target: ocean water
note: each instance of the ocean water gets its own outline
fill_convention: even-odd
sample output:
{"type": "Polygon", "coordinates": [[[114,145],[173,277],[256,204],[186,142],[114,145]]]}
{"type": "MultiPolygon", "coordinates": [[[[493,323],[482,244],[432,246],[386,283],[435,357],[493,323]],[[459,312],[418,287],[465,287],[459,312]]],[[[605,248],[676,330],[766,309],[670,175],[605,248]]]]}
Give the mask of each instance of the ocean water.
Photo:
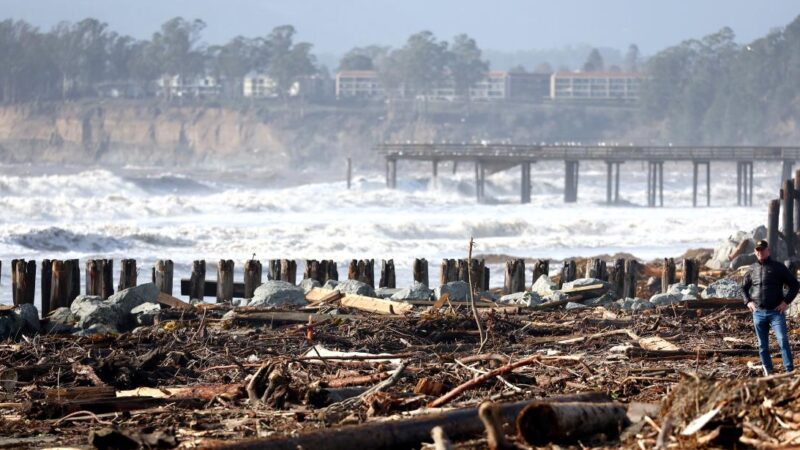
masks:
{"type": "MultiPolygon", "coordinates": [[[[344,181],[315,182],[317,172],[300,170],[280,178],[257,170],[184,171],[137,167],[109,170],[103,168],[0,166],[0,259],[3,263],[0,281],[0,303],[11,303],[9,268],[11,258],[40,259],[80,258],[82,269],[87,258],[137,258],[140,282],[148,279],[155,259],[173,259],[176,278],[188,277],[192,260],[207,259],[209,279],[214,278],[216,261],[222,258],[235,260],[238,281],[245,261],[253,256],[264,261],[277,258],[338,260],[341,274],[346,274],[346,261],[356,258],[376,258],[376,269],[383,258],[395,259],[398,286],[411,284],[411,263],[416,256],[429,259],[431,281],[437,280],[440,259],[466,257],[469,238],[474,236],[477,254],[501,254],[558,259],[624,251],[646,259],[681,255],[687,248],[712,247],[738,229],[751,229],[766,221],[766,202],[778,194],[781,166],[759,162],[755,165],[754,207],[736,207],[735,163],[712,164],[712,207],[692,208],[691,164],[665,163],[664,208],[646,208],[646,164],[630,162],[622,166],[620,193],[625,204],[611,207],[605,206],[605,164],[581,163],[578,203],[563,204],[563,163],[536,163],[532,169],[532,204],[519,204],[520,168],[487,175],[487,204],[475,203],[472,167],[462,165],[454,175],[449,164],[440,164],[438,183],[432,181],[429,164],[401,163],[397,190],[386,189],[382,171],[356,171],[350,191],[344,181]]],[[[492,285],[502,285],[502,266],[492,265],[492,285]]],[[[704,181],[701,174],[699,203],[705,205],[704,181]]]]}

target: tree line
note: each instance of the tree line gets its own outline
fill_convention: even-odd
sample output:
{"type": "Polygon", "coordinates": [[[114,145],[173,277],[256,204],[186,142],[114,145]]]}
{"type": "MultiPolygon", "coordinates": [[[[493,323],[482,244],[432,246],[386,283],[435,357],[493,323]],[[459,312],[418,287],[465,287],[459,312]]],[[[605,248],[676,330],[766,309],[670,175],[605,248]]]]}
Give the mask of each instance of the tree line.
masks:
{"type": "Polygon", "coordinates": [[[790,24],[748,44],[736,44],[733,30],[726,28],[700,39],[688,40],[660,52],[650,58],[645,68],[647,76],[641,90],[641,104],[646,120],[662,123],[668,137],[679,143],[739,144],[763,142],[771,137],[794,133],[800,104],[800,15],[790,24]]]}
{"type": "Polygon", "coordinates": [[[47,99],[71,99],[92,95],[95,87],[104,82],[138,82],[144,84],[166,74],[180,76],[187,79],[203,74],[226,78],[232,82],[231,93],[241,93],[241,78],[251,70],[259,70],[268,74],[278,85],[279,90],[286,91],[296,77],[312,74],[318,71],[309,42],[295,42],[295,29],[289,25],[276,27],[266,36],[253,38],[237,37],[223,45],[207,46],[202,41],[203,21],[177,17],[164,23],[150,39],[140,40],[119,34],[109,29],[107,24],[91,18],[75,23],[62,22],[46,33],[23,21],[7,20],[0,22],[0,102],[18,102],[47,99]]]}

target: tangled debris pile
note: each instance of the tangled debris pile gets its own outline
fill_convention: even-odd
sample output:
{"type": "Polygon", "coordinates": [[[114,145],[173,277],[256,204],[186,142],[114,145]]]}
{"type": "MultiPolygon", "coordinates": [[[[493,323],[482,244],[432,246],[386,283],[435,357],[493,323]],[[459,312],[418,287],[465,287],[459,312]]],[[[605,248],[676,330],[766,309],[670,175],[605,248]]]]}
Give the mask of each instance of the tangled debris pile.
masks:
{"type": "MultiPolygon", "coordinates": [[[[98,448],[179,447],[246,448],[263,445],[282,449],[322,441],[326,448],[362,447],[367,448],[413,447],[432,441],[431,430],[439,425],[439,438],[452,440],[454,448],[485,448],[489,439],[505,439],[509,444],[540,443],[530,430],[543,420],[564,431],[545,440],[599,447],[627,444],[626,436],[616,437],[628,424],[618,412],[626,409],[636,428],[635,407],[660,401],[685,371],[734,381],[759,374],[757,353],[748,313],[739,300],[698,299],[638,311],[614,310],[599,304],[580,309],[504,306],[480,299],[479,317],[488,339],[481,354],[479,332],[468,305],[440,296],[438,302],[416,300],[411,303],[376,299],[317,288],[307,291],[306,305],[289,310],[259,307],[234,307],[230,304],[194,305],[157,296],[158,310],[147,310],[154,323],[141,325],[133,311],[148,301],[124,302],[129,332],[106,334],[44,334],[0,345],[0,422],[6,431],[1,446],[90,445],[98,448]],[[592,414],[597,420],[576,430],[574,414],[592,414]],[[528,409],[530,417],[517,423],[519,414],[535,400],[546,406],[528,409]],[[553,401],[566,401],[565,406],[548,407],[553,401]],[[480,412],[477,406],[486,401],[491,402],[480,412]]],[[[85,298],[73,321],[92,316],[83,307],[96,311],[110,306],[85,298]]],[[[652,418],[657,414],[651,405],[644,408],[652,418]]],[[[51,330],[53,317],[42,324],[51,330]]]]}

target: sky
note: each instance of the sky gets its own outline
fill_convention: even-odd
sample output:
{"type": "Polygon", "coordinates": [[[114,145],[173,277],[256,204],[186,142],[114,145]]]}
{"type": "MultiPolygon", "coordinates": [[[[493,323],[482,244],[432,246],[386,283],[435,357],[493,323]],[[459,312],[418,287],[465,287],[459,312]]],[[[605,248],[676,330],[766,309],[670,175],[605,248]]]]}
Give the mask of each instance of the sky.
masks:
{"type": "Polygon", "coordinates": [[[210,44],[222,43],[237,35],[264,36],[275,26],[292,23],[298,31],[298,38],[312,43],[316,52],[341,54],[354,47],[373,44],[400,46],[409,35],[421,30],[431,30],[439,38],[448,40],[458,33],[466,33],[475,38],[481,48],[508,52],[535,49],[549,49],[584,44],[623,50],[635,42],[645,56],[689,38],[699,38],[728,25],[736,32],[738,42],[748,42],[790,22],[800,14],[800,0],[786,0],[481,0],[154,0],[0,0],[0,19],[22,19],[46,30],[61,20],[74,21],[90,16],[107,22],[113,30],[139,38],[148,38],[164,22],[176,16],[192,19],[198,18],[206,22],[205,41],[210,44]]]}

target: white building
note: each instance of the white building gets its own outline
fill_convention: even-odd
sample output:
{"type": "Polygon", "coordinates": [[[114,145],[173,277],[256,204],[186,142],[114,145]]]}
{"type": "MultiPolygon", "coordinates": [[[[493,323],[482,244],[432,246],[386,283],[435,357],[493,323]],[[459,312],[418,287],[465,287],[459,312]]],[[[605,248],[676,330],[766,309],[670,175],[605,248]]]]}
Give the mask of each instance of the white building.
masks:
{"type": "Polygon", "coordinates": [[[251,72],[246,75],[243,80],[243,96],[249,98],[275,98],[279,96],[277,83],[272,78],[265,74],[255,72],[251,72]]]}
{"type": "Polygon", "coordinates": [[[557,72],[551,75],[550,98],[556,100],[638,100],[642,77],[640,73],[612,72],[557,72]]]}
{"type": "Polygon", "coordinates": [[[218,97],[221,91],[221,86],[216,78],[211,76],[200,76],[186,80],[179,75],[164,75],[156,81],[159,88],[159,95],[171,97],[218,97]]]}
{"type": "Polygon", "coordinates": [[[341,71],[336,74],[335,92],[337,98],[381,98],[385,96],[385,91],[381,83],[377,71],[341,71]]]}
{"type": "Polygon", "coordinates": [[[469,89],[469,96],[471,100],[480,101],[496,101],[508,99],[509,75],[507,72],[497,71],[491,71],[481,80],[477,82],[474,86],[469,89]]]}

